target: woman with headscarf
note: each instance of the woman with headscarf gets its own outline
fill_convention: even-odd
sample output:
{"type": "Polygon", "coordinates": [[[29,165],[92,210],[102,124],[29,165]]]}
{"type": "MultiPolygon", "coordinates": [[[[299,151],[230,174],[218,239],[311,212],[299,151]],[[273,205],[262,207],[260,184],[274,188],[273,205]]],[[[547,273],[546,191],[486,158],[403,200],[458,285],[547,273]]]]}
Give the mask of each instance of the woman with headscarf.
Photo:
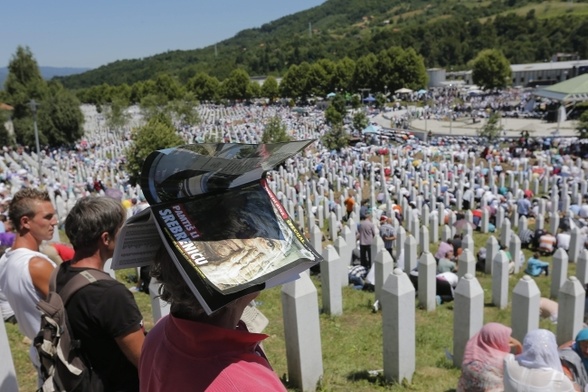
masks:
{"type": "Polygon", "coordinates": [[[457,385],[457,392],[496,392],[504,390],[503,381],[503,361],[513,347],[517,354],[520,353],[521,345],[517,340],[511,337],[512,329],[498,323],[488,323],[482,327],[482,329],[467,342],[464,353],[464,358],[462,364],[462,373],[457,385]]]}
{"type": "Polygon", "coordinates": [[[585,388],[588,384],[588,327],[580,331],[576,336],[575,341],[566,343],[560,347],[559,354],[565,373],[576,383],[582,388],[585,388]]]}
{"type": "Polygon", "coordinates": [[[516,392],[520,391],[533,392],[573,392],[576,390],[573,382],[564,374],[560,359],[558,354],[555,336],[552,332],[543,329],[539,329],[528,332],[523,341],[523,352],[517,356],[509,355],[504,359],[504,388],[505,392],[516,392]]]}

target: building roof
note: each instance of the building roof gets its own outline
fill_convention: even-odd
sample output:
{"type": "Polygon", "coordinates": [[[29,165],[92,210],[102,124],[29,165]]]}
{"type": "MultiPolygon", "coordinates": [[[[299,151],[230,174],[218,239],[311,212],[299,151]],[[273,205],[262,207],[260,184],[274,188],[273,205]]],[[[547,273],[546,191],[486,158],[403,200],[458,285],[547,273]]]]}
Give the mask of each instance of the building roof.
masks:
{"type": "Polygon", "coordinates": [[[588,60],[577,60],[573,61],[549,62],[540,63],[518,64],[512,64],[511,67],[512,72],[538,71],[551,70],[564,70],[571,69],[575,66],[577,68],[581,66],[588,66],[588,60]]]}
{"type": "Polygon", "coordinates": [[[4,103],[0,102],[0,110],[13,110],[15,109],[11,106],[4,103]]]}
{"type": "Polygon", "coordinates": [[[584,74],[541,89],[534,92],[535,95],[542,97],[568,102],[579,102],[588,101],[588,74],[584,74]]]}

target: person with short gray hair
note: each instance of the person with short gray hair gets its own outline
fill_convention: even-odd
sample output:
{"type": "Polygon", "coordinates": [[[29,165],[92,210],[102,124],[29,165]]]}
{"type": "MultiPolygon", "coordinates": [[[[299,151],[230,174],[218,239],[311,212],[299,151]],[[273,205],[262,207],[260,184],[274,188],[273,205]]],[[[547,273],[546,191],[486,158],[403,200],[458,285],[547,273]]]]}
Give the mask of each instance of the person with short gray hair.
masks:
{"type": "MultiPolygon", "coordinates": [[[[80,342],[80,350],[92,369],[92,385],[97,384],[95,390],[116,391],[139,391],[139,384],[137,367],[145,335],[142,316],[132,294],[124,285],[103,272],[103,278],[94,281],[73,294],[66,306],[70,330],[75,338],[80,342]]],[[[108,197],[88,196],[78,200],[67,216],[65,223],[65,231],[73,246],[75,253],[73,259],[60,265],[56,280],[56,291],[59,292],[72,278],[88,270],[103,271],[106,261],[113,256],[118,234],[126,218],[126,213],[121,203],[108,197]]]]}

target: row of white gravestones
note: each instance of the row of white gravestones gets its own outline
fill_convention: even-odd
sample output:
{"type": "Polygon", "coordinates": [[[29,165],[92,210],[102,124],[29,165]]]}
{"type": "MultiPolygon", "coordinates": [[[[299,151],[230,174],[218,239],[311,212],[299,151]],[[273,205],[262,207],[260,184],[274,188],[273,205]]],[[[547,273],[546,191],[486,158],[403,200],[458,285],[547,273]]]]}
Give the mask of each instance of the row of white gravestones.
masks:
{"type": "MultiPolygon", "coordinates": [[[[484,292],[478,281],[469,273],[460,279],[455,291],[454,318],[454,350],[453,357],[455,366],[461,366],[466,343],[483,326],[484,302],[484,292]]],[[[539,327],[540,304],[540,292],[534,280],[528,276],[524,276],[517,284],[513,291],[511,314],[512,336],[522,341],[525,335],[530,331],[539,327]]],[[[585,292],[580,281],[573,275],[565,281],[559,292],[558,323],[556,336],[558,344],[572,340],[583,326],[585,292]]],[[[503,258],[499,253],[495,259],[503,258]]]]}

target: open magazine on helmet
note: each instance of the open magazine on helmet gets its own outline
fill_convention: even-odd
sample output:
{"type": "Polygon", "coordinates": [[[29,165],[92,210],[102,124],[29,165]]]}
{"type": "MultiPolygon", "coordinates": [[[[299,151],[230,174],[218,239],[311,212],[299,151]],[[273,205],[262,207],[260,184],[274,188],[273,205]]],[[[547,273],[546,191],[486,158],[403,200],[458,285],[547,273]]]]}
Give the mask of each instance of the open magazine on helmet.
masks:
{"type": "Polygon", "coordinates": [[[209,314],[237,298],[252,292],[271,287],[296,279],[298,275],[322,259],[302,234],[273,193],[264,177],[265,171],[276,165],[295,154],[312,141],[263,145],[219,144],[188,146],[154,152],[147,160],[143,168],[144,177],[141,185],[146,198],[150,203],[150,208],[130,218],[121,230],[111,268],[125,268],[148,265],[161,246],[165,246],[173,261],[203,307],[209,314]],[[273,154],[280,156],[277,160],[273,154]]]}

